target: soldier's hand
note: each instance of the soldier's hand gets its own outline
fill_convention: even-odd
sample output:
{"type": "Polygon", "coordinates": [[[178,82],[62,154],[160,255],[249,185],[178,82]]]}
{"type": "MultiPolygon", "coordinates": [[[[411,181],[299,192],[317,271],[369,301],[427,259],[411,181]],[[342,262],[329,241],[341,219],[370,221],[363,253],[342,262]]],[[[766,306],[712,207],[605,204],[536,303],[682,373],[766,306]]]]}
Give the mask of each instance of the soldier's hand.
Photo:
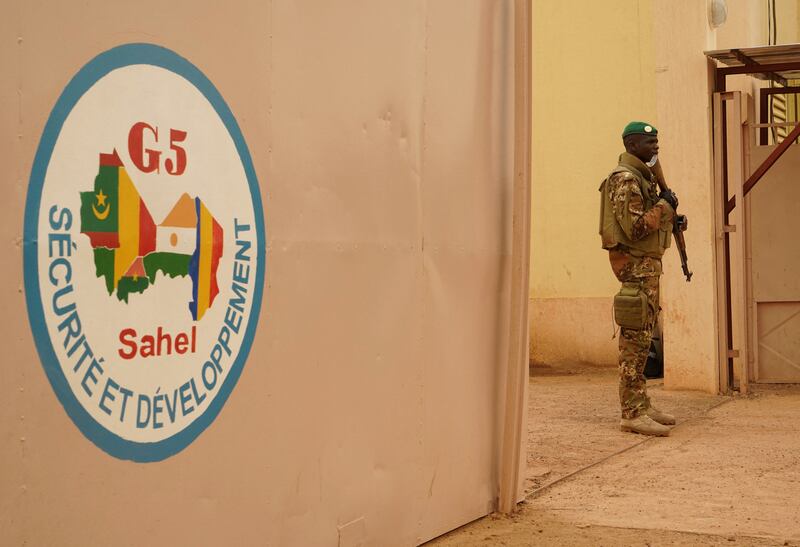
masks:
{"type": "Polygon", "coordinates": [[[664,190],[659,194],[659,198],[664,200],[669,203],[672,208],[676,210],[678,206],[678,198],[676,194],[671,190],[664,190]]]}

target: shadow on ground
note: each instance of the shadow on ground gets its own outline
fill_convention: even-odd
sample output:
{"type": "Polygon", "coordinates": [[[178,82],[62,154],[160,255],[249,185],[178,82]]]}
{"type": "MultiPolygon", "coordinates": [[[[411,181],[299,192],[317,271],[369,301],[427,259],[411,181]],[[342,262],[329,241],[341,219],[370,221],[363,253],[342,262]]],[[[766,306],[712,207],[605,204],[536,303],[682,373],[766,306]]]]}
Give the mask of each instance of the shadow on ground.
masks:
{"type": "Polygon", "coordinates": [[[669,438],[650,438],[618,431],[617,369],[577,364],[563,367],[533,366],[530,381],[529,430],[525,501],[514,516],[490,515],[433,541],[430,545],[615,545],[800,545],[800,386],[759,387],[752,396],[735,398],[714,396],[697,392],[664,390],[661,381],[648,381],[648,390],[655,405],[676,415],[678,424],[669,438]]]}
{"type": "MultiPolygon", "coordinates": [[[[644,437],[619,431],[618,377],[616,368],[600,367],[579,363],[555,367],[536,364],[531,367],[528,425],[528,455],[525,491],[527,495],[587,466],[640,443],[644,437]]],[[[662,380],[649,380],[648,391],[655,406],[675,415],[679,423],[703,414],[712,407],[723,402],[725,398],[692,391],[664,391],[662,380]]]]}

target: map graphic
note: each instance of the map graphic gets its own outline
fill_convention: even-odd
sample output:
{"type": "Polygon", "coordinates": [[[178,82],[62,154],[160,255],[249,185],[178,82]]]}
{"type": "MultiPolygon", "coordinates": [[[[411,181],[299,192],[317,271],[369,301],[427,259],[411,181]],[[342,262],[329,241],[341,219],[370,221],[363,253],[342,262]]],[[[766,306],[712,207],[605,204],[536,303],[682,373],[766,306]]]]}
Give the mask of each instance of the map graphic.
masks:
{"type": "Polygon", "coordinates": [[[110,154],[100,153],[98,174],[95,179],[94,190],[80,193],[81,205],[80,212],[81,232],[87,235],[92,246],[97,277],[103,278],[109,295],[116,293],[118,299],[127,303],[131,293],[143,293],[155,283],[159,272],[172,278],[188,276],[192,280],[191,296],[188,307],[193,319],[198,322],[212,305],[218,293],[217,270],[223,251],[223,229],[199,197],[192,198],[186,192],[181,196],[161,223],[156,225],[149,211],[115,150],[110,154]]]}

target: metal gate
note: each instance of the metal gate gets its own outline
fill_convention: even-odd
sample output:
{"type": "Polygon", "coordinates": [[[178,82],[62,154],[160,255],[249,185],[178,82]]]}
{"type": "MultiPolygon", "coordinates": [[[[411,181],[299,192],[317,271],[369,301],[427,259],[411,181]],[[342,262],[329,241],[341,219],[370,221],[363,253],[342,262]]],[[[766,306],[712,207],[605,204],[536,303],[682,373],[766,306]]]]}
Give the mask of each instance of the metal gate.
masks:
{"type": "MultiPolygon", "coordinates": [[[[748,195],[750,215],[749,228],[751,255],[749,266],[752,286],[751,295],[753,351],[752,379],[757,382],[800,382],[800,274],[800,246],[794,234],[800,234],[800,217],[797,210],[800,203],[800,146],[794,143],[764,176],[757,189],[748,195]]],[[[777,146],[755,146],[750,152],[752,163],[761,164],[777,146]]]]}
{"type": "Polygon", "coordinates": [[[722,393],[735,389],[746,392],[750,381],[765,383],[800,382],[800,246],[794,242],[800,223],[796,210],[800,200],[800,157],[799,88],[790,84],[800,78],[800,44],[708,51],[706,56],[720,63],[711,69],[714,78],[713,109],[715,242],[718,311],[719,385],[722,393]],[[728,77],[739,76],[738,89],[754,90],[759,96],[759,118],[756,117],[756,106],[749,93],[728,90],[728,77]],[[777,110],[774,105],[779,95],[782,99],[777,110]],[[787,105],[793,105],[792,115],[788,116],[787,105]]]}
{"type": "Polygon", "coordinates": [[[726,385],[746,392],[749,381],[765,383],[800,383],[800,248],[792,234],[800,233],[800,216],[796,213],[800,200],[800,185],[797,180],[800,169],[800,145],[792,144],[797,135],[795,130],[777,144],[760,145],[756,132],[775,124],[754,122],[753,102],[740,91],[714,93],[715,145],[715,191],[718,205],[716,219],[718,254],[718,271],[719,303],[728,303],[727,309],[720,307],[721,321],[720,348],[725,350],[721,371],[721,392],[726,385]]]}

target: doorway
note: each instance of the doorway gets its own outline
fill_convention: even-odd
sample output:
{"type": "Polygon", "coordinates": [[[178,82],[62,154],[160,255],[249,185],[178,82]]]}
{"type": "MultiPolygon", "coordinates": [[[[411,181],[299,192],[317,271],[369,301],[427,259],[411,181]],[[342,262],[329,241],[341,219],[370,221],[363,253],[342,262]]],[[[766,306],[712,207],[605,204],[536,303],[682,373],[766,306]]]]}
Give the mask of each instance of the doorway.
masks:
{"type": "Polygon", "coordinates": [[[800,158],[799,87],[791,84],[800,78],[800,45],[789,45],[707,52],[707,56],[720,64],[712,70],[714,82],[713,101],[714,185],[719,334],[719,392],[747,391],[750,383],[800,383],[800,249],[794,235],[800,227],[800,218],[795,212],[800,201],[800,158]],[[738,91],[727,90],[729,76],[739,76],[738,91]]]}

